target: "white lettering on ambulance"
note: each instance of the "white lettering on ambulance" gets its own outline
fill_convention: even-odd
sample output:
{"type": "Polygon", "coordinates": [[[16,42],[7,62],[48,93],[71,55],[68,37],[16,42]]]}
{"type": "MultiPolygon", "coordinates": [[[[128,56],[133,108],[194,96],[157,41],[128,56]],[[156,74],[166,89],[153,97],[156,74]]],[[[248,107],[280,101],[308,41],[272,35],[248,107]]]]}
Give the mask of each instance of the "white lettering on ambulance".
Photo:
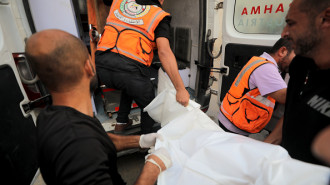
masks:
{"type": "Polygon", "coordinates": [[[264,18],[262,18],[256,19],[258,18],[248,19],[240,19],[237,25],[238,27],[241,26],[251,27],[258,26],[267,26],[269,27],[274,26],[283,27],[285,23],[285,20],[283,19],[279,20],[273,19],[271,17],[265,20],[264,18]]]}

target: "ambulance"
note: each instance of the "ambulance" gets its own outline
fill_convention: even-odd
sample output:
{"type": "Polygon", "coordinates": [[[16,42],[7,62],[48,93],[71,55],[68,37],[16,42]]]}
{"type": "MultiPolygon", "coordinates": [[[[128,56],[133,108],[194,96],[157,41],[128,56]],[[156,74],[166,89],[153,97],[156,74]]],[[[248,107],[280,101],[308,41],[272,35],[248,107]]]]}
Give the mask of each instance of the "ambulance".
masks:
{"type": "MultiPolygon", "coordinates": [[[[102,22],[109,8],[104,5],[102,0],[32,0],[0,0],[0,121],[0,159],[1,179],[4,184],[37,184],[39,175],[36,153],[36,132],[35,125],[38,112],[51,102],[51,97],[32,69],[24,54],[25,42],[33,33],[47,29],[60,29],[68,32],[83,40],[88,48],[91,49],[90,29],[96,38],[102,31],[102,22]],[[88,13],[92,10],[99,17],[97,25],[93,27],[88,20],[88,13]],[[88,3],[94,3],[94,8],[88,9],[88,3]]],[[[270,0],[259,1],[233,0],[176,0],[165,0],[163,9],[172,15],[170,44],[177,60],[180,74],[192,99],[201,105],[202,110],[207,111],[210,103],[211,94],[219,94],[219,103],[224,96],[239,71],[251,56],[260,54],[265,51],[280,37],[280,33],[285,24],[284,19],[291,0],[282,0],[278,1],[270,0]],[[214,81],[218,81],[219,90],[210,89],[214,81]],[[220,44],[222,39],[222,45],[214,45],[215,41],[220,44]]],[[[114,128],[116,115],[119,105],[120,91],[105,86],[101,84],[99,93],[93,97],[95,115],[101,122],[106,131],[112,132],[114,128]]],[[[139,114],[140,110],[133,102],[130,117],[135,123],[125,134],[139,133],[140,118],[139,114]]],[[[157,70],[161,69],[159,61],[155,60],[153,66],[156,75],[151,79],[157,82],[157,70]]]]}

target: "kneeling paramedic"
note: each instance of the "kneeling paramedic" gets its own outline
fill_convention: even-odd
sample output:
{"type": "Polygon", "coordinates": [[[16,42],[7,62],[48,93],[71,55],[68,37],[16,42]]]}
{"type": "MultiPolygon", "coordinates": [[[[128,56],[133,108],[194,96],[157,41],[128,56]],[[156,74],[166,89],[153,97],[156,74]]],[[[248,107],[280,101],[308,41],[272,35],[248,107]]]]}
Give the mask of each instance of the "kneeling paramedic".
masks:
{"type": "Polygon", "coordinates": [[[281,38],[273,46],[269,54],[265,52],[259,57],[253,56],[242,69],[238,75],[221,103],[219,115],[218,114],[219,125],[226,131],[247,136],[252,133],[259,133],[267,124],[272,116],[273,110],[276,102],[284,104],[286,99],[286,90],[287,86],[279,72],[279,68],[282,72],[287,71],[289,64],[295,55],[292,49],[290,41],[286,39],[281,38]]]}

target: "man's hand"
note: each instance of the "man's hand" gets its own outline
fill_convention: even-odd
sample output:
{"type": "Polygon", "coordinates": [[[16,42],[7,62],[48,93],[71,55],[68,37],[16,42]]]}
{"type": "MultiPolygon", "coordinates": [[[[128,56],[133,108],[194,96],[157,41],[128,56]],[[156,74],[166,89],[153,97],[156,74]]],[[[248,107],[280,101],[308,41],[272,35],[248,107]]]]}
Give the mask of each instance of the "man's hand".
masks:
{"type": "Polygon", "coordinates": [[[155,144],[157,138],[160,139],[160,135],[156,133],[153,133],[149,134],[141,135],[139,140],[139,144],[141,148],[149,148],[156,145],[155,144]]]}
{"type": "Polygon", "coordinates": [[[186,107],[187,105],[188,107],[189,102],[189,98],[190,96],[187,90],[185,89],[180,89],[182,90],[178,90],[176,94],[176,101],[180,103],[181,104],[186,107]]]}
{"type": "Polygon", "coordinates": [[[169,154],[165,148],[160,148],[154,151],[154,152],[147,156],[146,162],[148,162],[152,163],[158,167],[160,171],[161,172],[169,168],[172,164],[172,162],[169,154]]]}
{"type": "Polygon", "coordinates": [[[282,116],[278,121],[275,127],[271,133],[265,138],[264,142],[277,145],[280,145],[282,141],[282,130],[284,118],[284,116],[282,116]]]}

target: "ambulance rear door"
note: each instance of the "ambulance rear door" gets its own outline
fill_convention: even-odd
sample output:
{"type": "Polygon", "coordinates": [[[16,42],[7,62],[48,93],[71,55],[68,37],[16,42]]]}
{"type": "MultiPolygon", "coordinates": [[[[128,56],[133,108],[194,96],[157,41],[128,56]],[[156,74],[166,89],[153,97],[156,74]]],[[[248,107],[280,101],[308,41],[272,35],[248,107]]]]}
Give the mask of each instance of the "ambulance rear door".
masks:
{"type": "Polygon", "coordinates": [[[25,40],[30,36],[33,31],[29,22],[28,17],[24,10],[28,9],[27,1],[19,0],[0,0],[0,165],[0,174],[1,184],[30,184],[33,180],[38,170],[37,155],[36,132],[35,122],[36,120],[36,111],[34,108],[39,101],[34,101],[43,95],[39,89],[38,80],[31,70],[30,66],[27,61],[24,54],[25,40]]]}
{"type": "Polygon", "coordinates": [[[181,77],[186,88],[190,94],[190,98],[201,104],[201,109],[206,112],[209,108],[211,93],[210,87],[212,83],[210,79],[210,72],[213,66],[213,44],[218,36],[218,31],[216,31],[218,24],[213,24],[216,12],[215,7],[219,0],[183,0],[179,1],[175,0],[165,0],[162,8],[172,16],[169,42],[176,59],[181,77]]]}

